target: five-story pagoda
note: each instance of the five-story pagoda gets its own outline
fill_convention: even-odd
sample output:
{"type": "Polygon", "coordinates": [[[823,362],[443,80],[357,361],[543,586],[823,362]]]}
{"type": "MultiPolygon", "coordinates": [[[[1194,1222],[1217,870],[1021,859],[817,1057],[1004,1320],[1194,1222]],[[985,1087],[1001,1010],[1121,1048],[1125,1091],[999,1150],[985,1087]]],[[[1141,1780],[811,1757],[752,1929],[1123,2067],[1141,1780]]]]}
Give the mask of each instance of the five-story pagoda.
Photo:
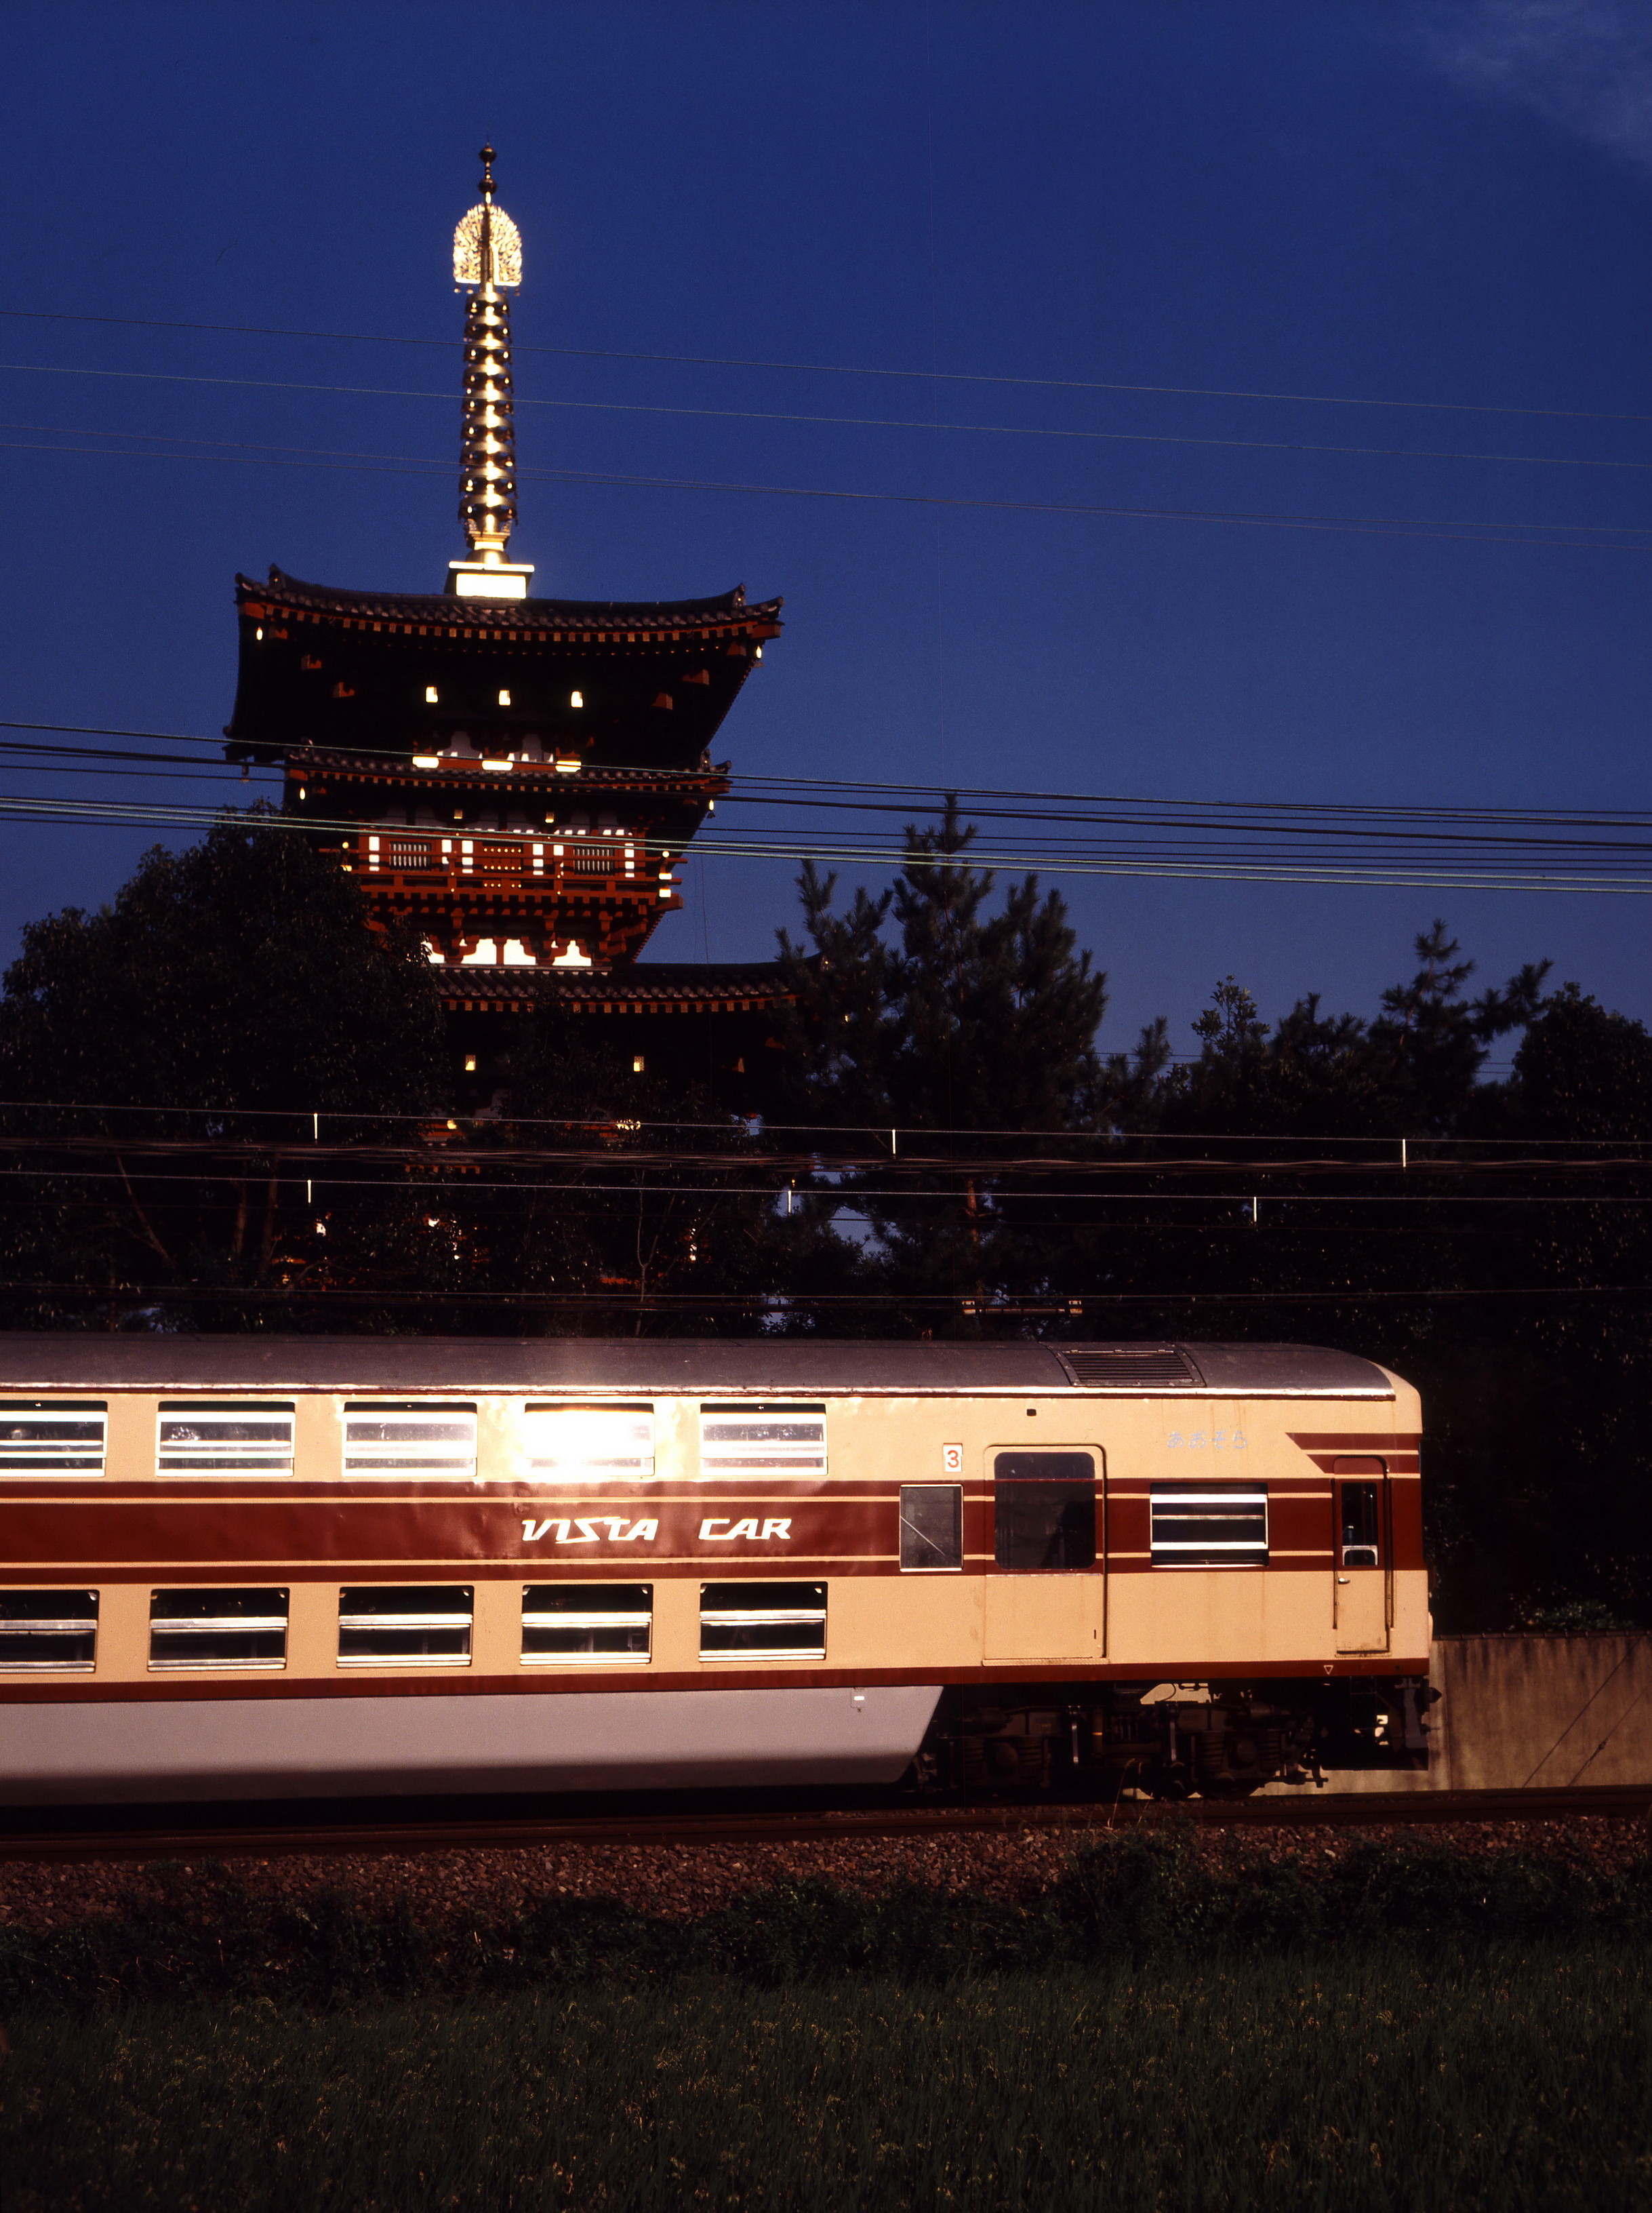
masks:
{"type": "Polygon", "coordinates": [[[483,149],[482,197],[454,233],[454,282],[466,292],[460,513],[472,550],[450,565],[445,592],[429,595],[365,593],[303,583],[272,568],[267,583],[237,577],[241,671],[227,750],[231,759],[284,765],[284,809],[314,824],[317,842],[360,879],[373,926],[410,917],[452,980],[443,994],[454,1007],[524,1010],[548,995],[595,1006],[589,990],[565,991],[582,971],[614,1012],[649,1001],[612,972],[634,961],[662,913],[682,904],[673,866],[728,781],[708,749],[737,692],[779,625],[779,600],[748,607],[741,588],[707,600],[614,604],[534,598],[532,566],[505,558],[516,516],[509,291],[521,282],[521,236],[494,198],[491,148],[483,149]]]}

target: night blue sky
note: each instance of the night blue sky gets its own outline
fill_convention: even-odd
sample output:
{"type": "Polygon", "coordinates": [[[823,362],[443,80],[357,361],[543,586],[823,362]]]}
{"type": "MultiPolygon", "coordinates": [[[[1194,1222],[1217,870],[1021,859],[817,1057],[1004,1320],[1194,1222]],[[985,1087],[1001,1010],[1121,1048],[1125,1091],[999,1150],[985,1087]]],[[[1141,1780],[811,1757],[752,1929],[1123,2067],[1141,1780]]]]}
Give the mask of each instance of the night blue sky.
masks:
{"type": "MultiPolygon", "coordinates": [[[[447,256],[488,134],[527,265],[516,311],[521,520],[512,555],[538,564],[537,589],[574,597],[783,594],[788,629],[747,686],[717,749],[745,770],[1232,799],[1652,807],[1644,741],[1652,552],[912,503],[911,498],[1550,526],[1643,524],[1652,478],[1652,9],[1588,0],[1433,6],[1255,0],[1092,0],[1092,5],[508,5],[9,7],[0,468],[6,489],[0,715],[216,733],[234,697],[235,570],[396,590],[436,589],[460,542],[454,511],[459,327],[447,256]],[[17,310],[384,334],[441,348],[32,320],[17,310]],[[532,480],[534,468],[875,494],[858,501],[532,480]],[[1406,410],[959,381],[1023,378],[1429,403],[1406,410]],[[612,360],[623,352],[837,365],[891,375],[612,360]],[[305,451],[436,461],[436,472],[309,463],[305,451]]],[[[1369,1012],[1434,912],[1445,911],[1488,981],[1540,954],[1612,1005],[1652,1015],[1643,900],[1089,879],[1064,882],[1084,942],[1113,979],[1104,1046],[1166,1011],[1180,1049],[1214,980],[1233,971],[1274,1016],[1304,991],[1369,1012]]],[[[108,897],[148,838],[123,830],[0,825],[0,951],[32,916],[108,897]]],[[[661,929],[656,958],[762,959],[795,906],[784,866],[723,859],[688,869],[689,911],[661,929]]]]}

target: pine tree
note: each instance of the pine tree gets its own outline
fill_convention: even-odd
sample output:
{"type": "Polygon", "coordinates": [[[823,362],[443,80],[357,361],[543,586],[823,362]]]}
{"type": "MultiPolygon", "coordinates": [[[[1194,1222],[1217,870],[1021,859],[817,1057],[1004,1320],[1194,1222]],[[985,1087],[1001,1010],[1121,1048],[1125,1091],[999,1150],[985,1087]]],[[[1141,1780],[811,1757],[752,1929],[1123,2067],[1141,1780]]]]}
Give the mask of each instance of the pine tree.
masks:
{"type": "Polygon", "coordinates": [[[1053,1137],[1093,1120],[1102,1087],[1094,1039],[1106,1004],[1106,979],[1079,949],[1059,893],[1040,894],[1035,875],[1011,886],[993,912],[994,873],[969,864],[975,834],[949,795],[938,827],[907,826],[904,865],[889,892],[875,899],[860,890],[845,914],[832,907],[836,880],[806,869],[799,885],[810,953],[781,932],[781,957],[799,1002],[788,1036],[793,1082],[787,1111],[798,1120],[883,1147],[889,1164],[865,1169],[834,1186],[825,1204],[834,1213],[851,1203],[870,1226],[890,1288],[910,1295],[991,1296],[1009,1281],[1044,1275],[1019,1232],[1000,1163],[1025,1151],[1027,1137],[1053,1137]]]}

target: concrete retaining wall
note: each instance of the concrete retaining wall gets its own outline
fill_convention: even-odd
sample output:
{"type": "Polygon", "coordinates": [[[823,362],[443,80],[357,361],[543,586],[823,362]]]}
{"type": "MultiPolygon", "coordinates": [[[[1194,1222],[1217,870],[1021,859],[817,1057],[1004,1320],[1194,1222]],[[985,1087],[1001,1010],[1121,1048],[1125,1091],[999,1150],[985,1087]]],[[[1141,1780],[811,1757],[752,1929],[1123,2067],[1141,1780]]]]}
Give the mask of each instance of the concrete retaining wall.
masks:
{"type": "MultiPolygon", "coordinates": [[[[1430,1751],[1427,1772],[1328,1771],[1327,1788],[1338,1791],[1548,1788],[1582,1785],[1652,1785],[1652,1632],[1572,1636],[1513,1635],[1441,1637],[1431,1648],[1430,1680],[1441,1698],[1429,1714],[1430,1751]]],[[[1267,1795],[1295,1795],[1292,1785],[1268,1785],[1267,1795]]]]}
{"type": "Polygon", "coordinates": [[[1428,1788],[1460,1789],[1652,1784],[1652,1633],[1609,1635],[1464,1637],[1437,1639],[1432,1652],[1431,1680],[1442,1695],[1431,1743],[1428,1788]]]}

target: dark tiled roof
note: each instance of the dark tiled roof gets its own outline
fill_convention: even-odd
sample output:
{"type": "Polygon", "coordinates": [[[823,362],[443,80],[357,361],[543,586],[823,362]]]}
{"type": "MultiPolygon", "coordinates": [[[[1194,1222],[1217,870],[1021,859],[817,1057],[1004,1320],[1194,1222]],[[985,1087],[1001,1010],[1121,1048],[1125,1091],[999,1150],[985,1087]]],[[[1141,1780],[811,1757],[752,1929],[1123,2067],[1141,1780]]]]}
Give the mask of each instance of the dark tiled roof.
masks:
{"type": "Polygon", "coordinates": [[[789,1003],[793,997],[776,962],[746,964],[639,964],[604,971],[445,967],[437,976],[441,995],[448,1006],[474,1011],[525,1012],[550,1008],[570,1013],[625,1014],[753,1011],[789,1003]]]}
{"type": "Polygon", "coordinates": [[[519,601],[478,600],[443,594],[412,594],[351,591],[296,580],[272,566],[266,583],[237,575],[238,600],[262,606],[301,608],[314,613],[406,623],[439,624],[450,629],[551,631],[596,633],[754,628],[757,635],[773,635],[779,625],[780,599],[748,606],[743,586],[711,598],[661,602],[609,602],[530,598],[519,601]]]}

